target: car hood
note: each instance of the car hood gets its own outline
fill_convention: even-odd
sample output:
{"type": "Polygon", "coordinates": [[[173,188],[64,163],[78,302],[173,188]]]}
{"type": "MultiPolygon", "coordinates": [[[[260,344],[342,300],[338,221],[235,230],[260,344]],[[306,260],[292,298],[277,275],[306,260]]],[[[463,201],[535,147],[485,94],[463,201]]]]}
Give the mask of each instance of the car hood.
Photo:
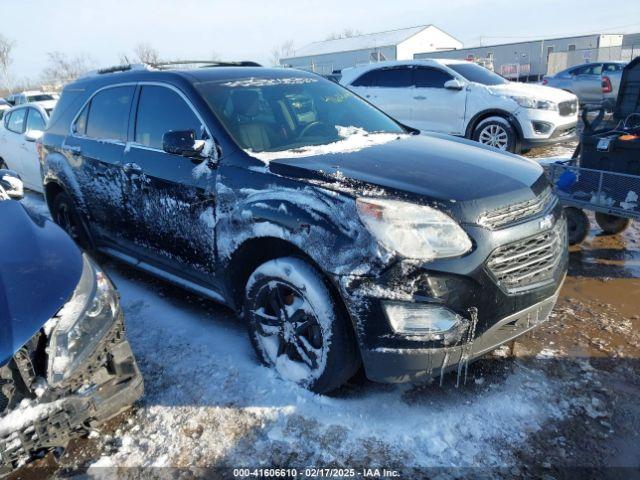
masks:
{"type": "Polygon", "coordinates": [[[480,211],[534,198],[546,184],[542,168],[534,162],[519,156],[501,152],[464,139],[431,133],[411,136],[352,152],[320,155],[298,158],[281,158],[270,163],[271,172],[281,175],[325,181],[324,186],[343,191],[348,188],[357,195],[371,191],[370,187],[382,187],[388,194],[398,197],[409,197],[421,203],[436,201],[450,210],[457,210],[464,221],[473,221],[480,211]]]}
{"type": "Polygon", "coordinates": [[[0,201],[0,250],[2,257],[0,264],[0,365],[6,363],[52,316],[56,314],[72,294],[80,278],[82,267],[82,254],[69,236],[53,222],[40,216],[29,213],[20,202],[12,200],[0,201]]]}
{"type": "Polygon", "coordinates": [[[578,99],[575,95],[560,89],[537,84],[520,83],[514,82],[509,83],[487,87],[494,95],[519,96],[526,96],[533,97],[537,99],[552,101],[556,103],[578,99]]]}

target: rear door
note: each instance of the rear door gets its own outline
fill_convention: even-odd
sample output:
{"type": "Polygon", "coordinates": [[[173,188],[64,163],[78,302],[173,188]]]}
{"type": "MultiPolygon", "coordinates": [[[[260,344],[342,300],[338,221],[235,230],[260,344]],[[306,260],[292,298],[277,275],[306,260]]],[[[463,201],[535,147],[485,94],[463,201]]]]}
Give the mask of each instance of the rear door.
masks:
{"type": "Polygon", "coordinates": [[[367,72],[353,82],[350,88],[385,112],[392,117],[405,124],[410,124],[412,118],[413,94],[411,66],[406,65],[381,68],[367,72]]]}
{"type": "Polygon", "coordinates": [[[423,66],[414,66],[413,71],[413,83],[415,88],[412,96],[413,102],[411,126],[420,129],[459,135],[463,134],[467,89],[457,90],[451,90],[445,89],[444,84],[454,78],[451,74],[439,68],[423,66]]]}
{"type": "Polygon", "coordinates": [[[121,166],[122,156],[125,148],[131,107],[136,84],[129,84],[103,88],[97,91],[78,113],[71,127],[71,134],[66,138],[62,148],[69,162],[73,167],[85,204],[90,221],[89,225],[95,239],[105,244],[124,244],[128,239],[128,227],[124,213],[123,192],[124,175],[121,166]]]}
{"type": "Polygon", "coordinates": [[[3,128],[0,132],[0,156],[9,169],[14,170],[22,176],[24,175],[24,171],[22,163],[22,153],[24,150],[26,142],[24,136],[26,126],[27,108],[17,108],[4,116],[3,121],[3,128]]]}
{"type": "Polygon", "coordinates": [[[215,164],[202,165],[203,159],[196,160],[164,152],[162,143],[163,133],[180,130],[194,130],[197,139],[205,140],[211,138],[199,113],[183,93],[171,85],[156,83],[142,83],[139,87],[135,120],[131,132],[133,141],[123,158],[124,171],[128,176],[125,195],[129,204],[136,207],[131,213],[132,224],[137,232],[144,255],[177,275],[206,283],[210,282],[215,260],[214,214],[215,210],[215,164]]]}
{"type": "Polygon", "coordinates": [[[603,101],[602,86],[602,63],[585,65],[573,71],[574,79],[573,78],[574,92],[579,98],[581,103],[588,104],[599,104],[603,101]]]}

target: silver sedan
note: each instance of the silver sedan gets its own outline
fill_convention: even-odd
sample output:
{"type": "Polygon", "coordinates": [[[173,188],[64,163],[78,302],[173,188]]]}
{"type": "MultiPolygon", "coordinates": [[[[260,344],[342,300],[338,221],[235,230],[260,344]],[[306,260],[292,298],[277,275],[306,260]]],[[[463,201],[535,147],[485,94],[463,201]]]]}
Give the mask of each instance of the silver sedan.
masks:
{"type": "Polygon", "coordinates": [[[544,76],[542,84],[568,91],[578,96],[581,105],[603,105],[611,110],[615,105],[622,73],[627,62],[616,62],[612,61],[583,64],[566,69],[551,76],[544,76]]]}

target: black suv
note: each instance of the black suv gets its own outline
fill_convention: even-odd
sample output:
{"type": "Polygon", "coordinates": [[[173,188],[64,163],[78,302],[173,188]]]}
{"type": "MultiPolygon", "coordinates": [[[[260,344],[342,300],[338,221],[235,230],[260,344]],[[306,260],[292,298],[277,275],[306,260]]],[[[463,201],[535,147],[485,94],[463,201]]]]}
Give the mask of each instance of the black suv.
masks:
{"type": "Polygon", "coordinates": [[[84,247],[107,254],[191,290],[227,304],[243,317],[259,359],[285,377],[317,392],[327,392],[346,382],[363,364],[367,377],[376,381],[399,382],[459,369],[471,360],[524,333],[546,319],[555,302],[566,268],[566,227],[562,212],[538,164],[470,142],[409,130],[346,89],[315,74],[293,70],[220,66],[187,70],[149,70],[141,68],[91,75],[65,87],[39,149],[46,200],[54,217],[84,247]]]}

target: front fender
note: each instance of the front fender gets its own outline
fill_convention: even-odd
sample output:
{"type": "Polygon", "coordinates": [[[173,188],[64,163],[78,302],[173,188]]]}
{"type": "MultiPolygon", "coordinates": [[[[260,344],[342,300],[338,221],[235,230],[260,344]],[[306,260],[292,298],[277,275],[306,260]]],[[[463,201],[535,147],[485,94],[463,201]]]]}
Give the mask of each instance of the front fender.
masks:
{"type": "Polygon", "coordinates": [[[295,245],[328,273],[339,275],[374,275],[390,262],[391,255],[380,247],[359,220],[354,199],[342,194],[281,177],[270,177],[278,183],[264,184],[264,188],[235,188],[219,180],[217,189],[218,193],[216,233],[219,257],[223,263],[228,263],[237,249],[248,240],[263,237],[277,238],[295,245]]]}

